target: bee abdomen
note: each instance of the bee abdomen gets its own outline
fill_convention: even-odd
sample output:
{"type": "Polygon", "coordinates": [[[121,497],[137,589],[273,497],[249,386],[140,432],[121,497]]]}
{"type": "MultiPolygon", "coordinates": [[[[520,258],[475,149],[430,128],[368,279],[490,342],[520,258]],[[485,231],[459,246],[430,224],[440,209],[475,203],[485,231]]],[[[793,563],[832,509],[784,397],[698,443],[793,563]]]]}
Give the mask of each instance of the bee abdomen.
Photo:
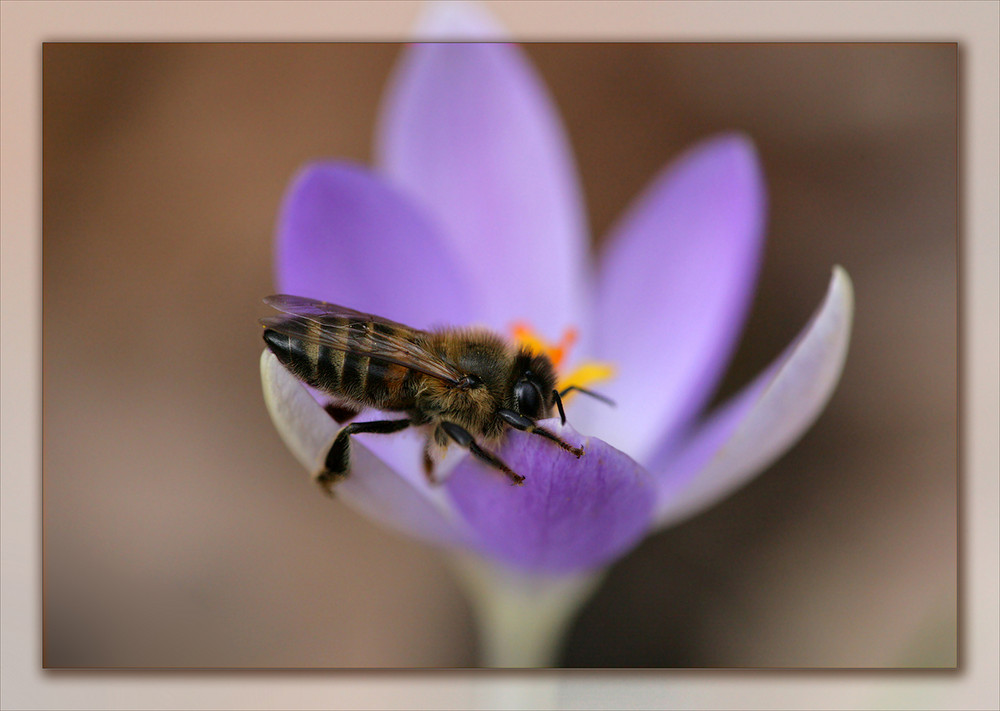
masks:
{"type": "Polygon", "coordinates": [[[299,378],[311,385],[316,386],[316,368],[317,348],[311,344],[269,328],[264,330],[263,337],[270,350],[286,368],[299,378]]]}
{"type": "Polygon", "coordinates": [[[279,361],[295,375],[309,385],[328,392],[335,393],[339,391],[344,358],[343,351],[320,344],[317,334],[320,328],[319,324],[309,322],[307,337],[300,337],[281,332],[280,324],[277,329],[265,328],[263,336],[270,350],[275,354],[279,361]]]}
{"type": "MultiPolygon", "coordinates": [[[[318,333],[310,333],[311,337],[299,338],[281,333],[273,329],[265,329],[264,338],[269,348],[290,371],[306,383],[321,390],[365,405],[383,409],[407,409],[412,407],[416,383],[416,373],[405,366],[368,356],[372,349],[372,339],[369,329],[374,328],[385,334],[385,324],[336,317],[326,324],[347,335],[343,349],[319,344],[318,333]]],[[[310,331],[323,328],[318,323],[309,323],[310,331]]]]}

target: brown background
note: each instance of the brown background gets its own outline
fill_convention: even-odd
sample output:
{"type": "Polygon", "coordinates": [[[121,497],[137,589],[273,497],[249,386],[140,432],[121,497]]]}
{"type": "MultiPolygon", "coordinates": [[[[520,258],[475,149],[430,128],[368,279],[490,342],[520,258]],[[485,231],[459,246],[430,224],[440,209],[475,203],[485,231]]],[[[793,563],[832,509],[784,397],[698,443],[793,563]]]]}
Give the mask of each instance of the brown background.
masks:
{"type": "MultiPolygon", "coordinates": [[[[43,52],[43,249],[45,660],[47,666],[471,666],[476,658],[470,612],[438,553],[386,531],[317,494],[269,424],[258,382],[260,296],[271,292],[271,241],[277,207],[290,176],[303,162],[325,156],[368,161],[377,102],[399,45],[47,45],[43,52]]],[[[581,45],[527,46],[565,119],[581,172],[594,235],[601,235],[652,175],[689,143],[721,130],[742,129],[755,139],[767,174],[771,208],[767,256],[751,320],[723,392],[731,392],[779,352],[819,304],[833,263],[843,263],[855,281],[857,304],[854,337],[843,380],[827,412],[794,450],[744,490],[692,521],[654,537],[616,567],[574,626],[561,662],[570,666],[851,666],[954,665],[956,656],[956,392],[957,54],[955,45],[581,45]]]]}

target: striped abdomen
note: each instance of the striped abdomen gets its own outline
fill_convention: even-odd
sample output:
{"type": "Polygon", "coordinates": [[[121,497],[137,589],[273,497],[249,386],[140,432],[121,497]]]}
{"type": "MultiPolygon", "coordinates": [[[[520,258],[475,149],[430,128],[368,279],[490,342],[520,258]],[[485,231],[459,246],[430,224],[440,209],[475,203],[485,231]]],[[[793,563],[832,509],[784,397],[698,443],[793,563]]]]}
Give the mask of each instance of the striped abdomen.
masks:
{"type": "Polygon", "coordinates": [[[402,339],[414,338],[415,333],[375,320],[365,320],[336,316],[327,316],[319,320],[306,323],[299,322],[303,336],[289,335],[273,328],[265,328],[264,338],[269,348],[292,373],[315,388],[369,407],[386,410],[408,410],[414,407],[414,394],[422,375],[400,364],[367,355],[378,350],[373,342],[380,336],[402,339]],[[330,346],[329,342],[336,342],[343,347],[330,346]]]}

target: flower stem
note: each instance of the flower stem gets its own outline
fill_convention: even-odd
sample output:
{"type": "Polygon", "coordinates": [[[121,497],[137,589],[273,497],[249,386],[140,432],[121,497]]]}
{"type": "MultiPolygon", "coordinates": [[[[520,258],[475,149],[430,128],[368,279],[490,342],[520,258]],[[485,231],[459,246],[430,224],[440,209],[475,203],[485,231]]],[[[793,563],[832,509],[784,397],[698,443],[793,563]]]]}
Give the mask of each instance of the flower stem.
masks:
{"type": "Polygon", "coordinates": [[[469,596],[479,628],[482,666],[497,668],[524,668],[551,667],[556,664],[561,642],[575,613],[601,581],[603,570],[582,575],[558,577],[528,576],[470,556],[454,558],[458,576],[469,596]]]}

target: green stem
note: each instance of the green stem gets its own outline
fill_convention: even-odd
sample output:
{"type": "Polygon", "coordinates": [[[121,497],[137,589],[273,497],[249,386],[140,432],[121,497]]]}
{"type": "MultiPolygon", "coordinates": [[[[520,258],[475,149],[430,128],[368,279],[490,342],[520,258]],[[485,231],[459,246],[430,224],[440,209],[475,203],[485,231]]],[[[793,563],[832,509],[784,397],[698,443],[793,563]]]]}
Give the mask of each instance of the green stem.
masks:
{"type": "Polygon", "coordinates": [[[471,601],[480,634],[482,666],[498,668],[522,668],[551,667],[556,664],[561,642],[575,613],[597,586],[603,575],[602,571],[577,576],[551,577],[529,576],[500,567],[477,558],[455,557],[455,567],[471,601]]]}

